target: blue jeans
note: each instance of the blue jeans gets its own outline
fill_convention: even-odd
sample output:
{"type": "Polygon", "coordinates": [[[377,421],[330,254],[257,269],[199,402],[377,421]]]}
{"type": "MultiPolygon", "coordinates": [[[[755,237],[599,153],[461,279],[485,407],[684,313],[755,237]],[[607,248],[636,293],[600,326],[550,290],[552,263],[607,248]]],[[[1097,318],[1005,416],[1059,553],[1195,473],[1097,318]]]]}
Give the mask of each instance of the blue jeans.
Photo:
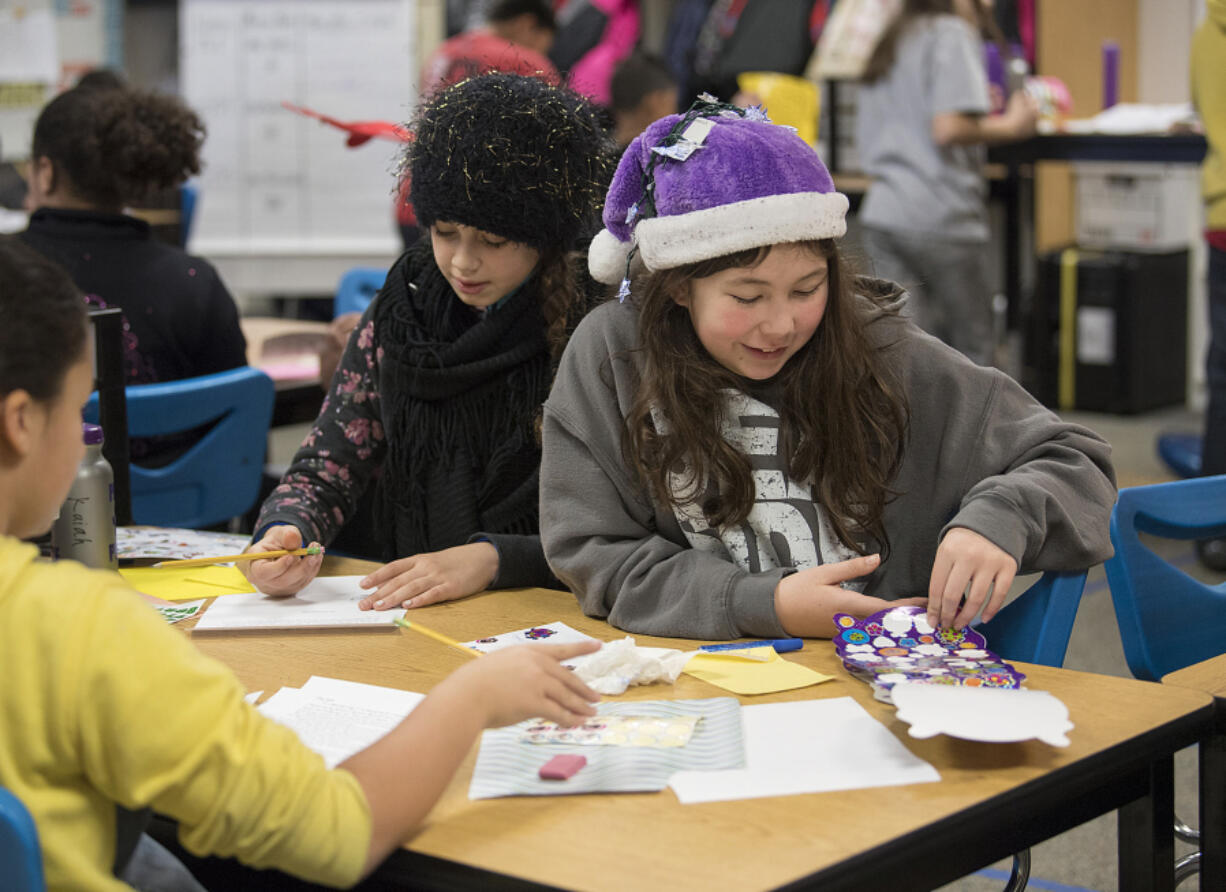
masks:
{"type": "Polygon", "coordinates": [[[1205,420],[1205,432],[1202,450],[1202,475],[1226,474],[1226,252],[1210,246],[1208,264],[1208,305],[1210,328],[1210,342],[1206,362],[1206,375],[1209,397],[1205,420]]]}

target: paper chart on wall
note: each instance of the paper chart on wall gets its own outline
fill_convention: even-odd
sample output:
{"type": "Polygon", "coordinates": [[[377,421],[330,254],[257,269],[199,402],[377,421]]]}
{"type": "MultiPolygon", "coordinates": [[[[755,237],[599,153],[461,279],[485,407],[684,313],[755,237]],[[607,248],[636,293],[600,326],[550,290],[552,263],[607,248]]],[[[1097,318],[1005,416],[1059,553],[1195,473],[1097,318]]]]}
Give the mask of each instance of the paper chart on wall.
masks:
{"type": "Polygon", "coordinates": [[[405,610],[361,611],[356,604],[370,592],[358,586],[363,576],[318,577],[294,596],[274,597],[257,592],[218,598],[209,606],[195,628],[195,632],[229,630],[269,629],[376,628],[395,629],[394,620],[404,615],[405,610]]]}

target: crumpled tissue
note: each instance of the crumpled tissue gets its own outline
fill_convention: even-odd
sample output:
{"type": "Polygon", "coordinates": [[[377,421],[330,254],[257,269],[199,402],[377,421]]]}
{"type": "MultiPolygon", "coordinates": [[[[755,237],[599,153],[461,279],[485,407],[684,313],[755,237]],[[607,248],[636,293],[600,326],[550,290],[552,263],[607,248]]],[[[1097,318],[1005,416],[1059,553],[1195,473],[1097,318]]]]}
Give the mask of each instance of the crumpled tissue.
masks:
{"type": "Polygon", "coordinates": [[[606,695],[622,694],[632,684],[640,685],[661,682],[674,683],[692,654],[675,649],[637,646],[633,638],[627,636],[620,640],[605,642],[601,650],[577,659],[572,664],[575,675],[597,692],[606,695]]]}

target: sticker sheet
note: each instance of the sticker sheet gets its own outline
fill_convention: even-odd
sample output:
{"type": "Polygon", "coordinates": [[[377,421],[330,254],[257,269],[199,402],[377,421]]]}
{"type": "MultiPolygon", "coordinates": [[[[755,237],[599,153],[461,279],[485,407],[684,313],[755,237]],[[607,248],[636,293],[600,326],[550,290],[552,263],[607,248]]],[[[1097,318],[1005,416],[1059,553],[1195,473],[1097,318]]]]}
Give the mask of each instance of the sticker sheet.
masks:
{"type": "Polygon", "coordinates": [[[524,728],[521,739],[527,743],[552,745],[569,744],[585,746],[668,747],[678,747],[687,745],[701,717],[697,715],[671,716],[607,715],[592,717],[575,728],[564,728],[551,721],[541,720],[524,728]]]}
{"type": "Polygon", "coordinates": [[[488,730],[482,736],[469,791],[470,799],[481,799],[515,795],[554,795],[595,792],[642,792],[663,790],[674,773],[681,770],[712,771],[744,767],[745,754],[739,702],[732,697],[702,699],[642,701],[624,703],[602,702],[597,707],[599,717],[611,716],[662,719],[667,722],[679,718],[693,718],[695,722],[689,742],[682,746],[583,745],[574,741],[545,746],[523,740],[526,731],[543,723],[533,720],[505,728],[488,730]],[[538,770],[554,755],[568,752],[586,756],[587,765],[566,781],[540,779],[538,770]]]}
{"type": "MultiPolygon", "coordinates": [[[[553,622],[548,624],[540,625],[465,642],[462,645],[478,651],[487,653],[511,646],[526,644],[565,644],[599,640],[580,632],[562,622],[553,622]]],[[[563,661],[563,665],[574,667],[574,663],[581,658],[563,661]]]]}
{"type": "Polygon", "coordinates": [[[203,599],[186,603],[170,604],[155,607],[169,624],[173,624],[196,615],[200,610],[205,601],[203,599]]]}
{"type": "Polygon", "coordinates": [[[241,553],[251,541],[249,536],[235,534],[151,526],[127,526],[116,528],[117,555],[119,559],[149,558],[170,559],[200,558],[241,553]]]}
{"type": "Polygon", "coordinates": [[[925,608],[916,606],[901,606],[877,612],[862,620],[843,614],[835,614],[836,633],[834,644],[843,664],[852,675],[871,684],[877,697],[889,702],[889,690],[896,684],[904,681],[954,686],[1001,688],[1020,688],[1026,676],[988,649],[985,637],[974,629],[934,628],[927,621],[925,608]]]}

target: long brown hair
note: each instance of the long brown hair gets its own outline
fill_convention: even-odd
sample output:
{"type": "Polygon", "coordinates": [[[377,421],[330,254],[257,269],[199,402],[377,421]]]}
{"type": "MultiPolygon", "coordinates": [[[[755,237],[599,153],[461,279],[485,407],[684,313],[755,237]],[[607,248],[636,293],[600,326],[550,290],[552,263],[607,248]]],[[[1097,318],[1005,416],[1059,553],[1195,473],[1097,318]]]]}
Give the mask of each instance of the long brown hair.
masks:
{"type": "MultiPolygon", "coordinates": [[[[905,0],[901,12],[885,30],[877,42],[861,77],[865,83],[872,83],[886,75],[893,66],[896,57],[899,40],[903,34],[915,21],[924,16],[936,14],[957,15],[954,0],[905,0]]],[[[1005,39],[990,10],[979,0],[973,0],[976,17],[976,26],[982,38],[996,43],[1004,55],[1007,50],[1005,39]]]]}
{"type": "MultiPolygon", "coordinates": [[[[909,411],[898,387],[865,334],[854,288],[855,276],[831,239],[799,244],[826,259],[829,266],[827,308],[816,333],[781,370],[780,449],[793,479],[811,482],[814,498],[825,508],[842,544],[860,551],[865,533],[888,548],[883,521],[891,481],[901,462],[909,411]]],[[[649,274],[631,291],[639,305],[639,334],[645,361],[638,393],[627,416],[623,447],[628,463],[639,472],[657,501],[676,506],[698,504],[711,526],[739,523],[747,517],[757,496],[749,460],[721,434],[725,413],[724,389],[744,390],[744,380],[709,356],[696,335],[687,310],[673,299],[686,293],[691,281],[731,268],[757,266],[772,249],[768,246],[649,274]],[[683,467],[688,476],[676,492],[669,476],[683,467]],[[668,422],[663,431],[652,420],[653,409],[668,422]]]]}

